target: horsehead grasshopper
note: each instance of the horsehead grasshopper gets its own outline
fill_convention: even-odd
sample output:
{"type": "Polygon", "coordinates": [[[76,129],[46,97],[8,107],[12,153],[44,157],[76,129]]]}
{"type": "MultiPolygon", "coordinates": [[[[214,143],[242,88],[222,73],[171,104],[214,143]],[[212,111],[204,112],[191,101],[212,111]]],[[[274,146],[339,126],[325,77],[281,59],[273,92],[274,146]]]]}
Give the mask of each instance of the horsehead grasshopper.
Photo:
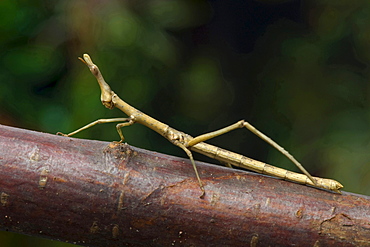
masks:
{"type": "Polygon", "coordinates": [[[234,124],[216,131],[204,134],[193,138],[192,136],[172,128],[165,124],[145,114],[128,104],[112,91],[110,87],[105,81],[97,65],[95,65],[88,54],[84,54],[80,60],[87,65],[91,72],[96,78],[101,90],[101,101],[104,106],[110,109],[116,107],[127,115],[127,118],[100,119],[68,134],[57,133],[66,136],[71,136],[81,131],[100,123],[123,122],[116,125],[117,130],[122,142],[125,140],[121,130],[122,127],[133,125],[135,123],[139,123],[155,131],[167,139],[173,144],[184,150],[190,159],[194,169],[202,193],[201,198],[204,196],[205,192],[203,185],[198,173],[191,151],[197,152],[227,164],[284,179],[290,181],[332,191],[340,194],[340,189],[344,187],[338,182],[334,180],[316,177],[312,177],[295,158],[284,149],[271,139],[259,131],[246,121],[242,120],[234,124]],[[300,174],[270,165],[218,147],[205,143],[204,141],[226,133],[232,130],[245,127],[271,145],[283,154],[295,164],[304,174],[300,174]]]}

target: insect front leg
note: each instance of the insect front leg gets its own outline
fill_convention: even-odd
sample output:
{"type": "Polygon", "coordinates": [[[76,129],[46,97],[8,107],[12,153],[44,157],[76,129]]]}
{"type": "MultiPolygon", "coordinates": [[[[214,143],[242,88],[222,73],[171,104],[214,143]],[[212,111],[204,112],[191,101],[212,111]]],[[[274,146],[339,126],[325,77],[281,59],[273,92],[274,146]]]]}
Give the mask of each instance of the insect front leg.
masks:
{"type": "Polygon", "coordinates": [[[134,124],[135,123],[134,119],[130,117],[131,118],[127,118],[126,121],[128,120],[128,122],[120,123],[116,125],[116,128],[119,135],[121,139],[119,142],[120,143],[124,141],[124,136],[121,129],[123,127],[129,126],[134,124]]]}
{"type": "MultiPolygon", "coordinates": [[[[127,121],[132,119],[130,118],[113,118],[111,119],[99,119],[80,128],[75,131],[72,132],[68,134],[64,134],[60,132],[57,132],[57,135],[67,136],[68,137],[76,134],[80,132],[98,124],[107,123],[118,122],[122,122],[127,121]]],[[[122,137],[121,138],[122,140],[122,137]]]]}

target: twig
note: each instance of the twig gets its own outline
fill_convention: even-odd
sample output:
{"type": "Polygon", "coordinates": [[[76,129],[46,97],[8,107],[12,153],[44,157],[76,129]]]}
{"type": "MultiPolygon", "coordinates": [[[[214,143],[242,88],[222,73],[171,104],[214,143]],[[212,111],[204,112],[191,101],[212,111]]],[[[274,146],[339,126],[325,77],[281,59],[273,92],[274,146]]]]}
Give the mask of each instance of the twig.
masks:
{"type": "Polygon", "coordinates": [[[202,200],[197,197],[199,190],[189,160],[151,152],[132,147],[125,144],[115,144],[97,141],[68,138],[9,127],[0,126],[0,229],[90,246],[285,246],[370,246],[370,216],[369,211],[370,197],[346,193],[339,195],[261,175],[198,162],[198,169],[208,192],[202,200]]]}

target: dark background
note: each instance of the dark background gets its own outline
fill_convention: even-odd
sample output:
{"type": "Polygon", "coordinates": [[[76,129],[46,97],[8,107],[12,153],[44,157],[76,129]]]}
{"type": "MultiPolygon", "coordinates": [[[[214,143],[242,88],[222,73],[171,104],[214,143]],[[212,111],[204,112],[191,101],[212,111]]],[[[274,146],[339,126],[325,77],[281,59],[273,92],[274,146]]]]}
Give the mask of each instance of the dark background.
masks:
{"type": "MultiPolygon", "coordinates": [[[[194,136],[218,129],[244,118],[288,150],[315,176],[328,177],[340,181],[347,191],[370,195],[370,111],[369,63],[370,59],[370,5],[367,0],[349,1],[273,1],[230,0],[204,1],[173,0],[111,1],[16,1],[6,0],[0,2],[0,124],[53,133],[60,131],[67,133],[99,118],[124,117],[121,112],[104,108],[100,102],[100,92],[95,80],[87,68],[76,58],[86,52],[90,54],[115,92],[130,104],[157,119],[194,136]]],[[[259,160],[292,170],[298,171],[284,156],[246,130],[241,129],[217,138],[209,142],[259,160]]],[[[127,142],[134,146],[178,156],[186,157],[182,150],[174,146],[154,132],[139,125],[122,129],[127,142]]],[[[67,244],[9,233],[0,232],[0,246],[66,246],[67,244]]],[[[120,140],[113,123],[94,127],[81,133],[75,137],[110,141],[120,140]]],[[[216,163],[198,155],[194,156],[198,159],[216,163]]]]}

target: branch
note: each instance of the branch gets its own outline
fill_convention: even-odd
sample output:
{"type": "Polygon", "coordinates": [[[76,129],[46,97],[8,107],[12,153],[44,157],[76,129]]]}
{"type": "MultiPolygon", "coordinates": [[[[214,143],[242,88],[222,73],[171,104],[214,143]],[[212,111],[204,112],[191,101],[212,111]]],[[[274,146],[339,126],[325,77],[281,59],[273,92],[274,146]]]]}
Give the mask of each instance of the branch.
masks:
{"type": "Polygon", "coordinates": [[[97,141],[70,138],[24,130],[0,125],[0,229],[90,246],[168,246],[172,245],[193,246],[370,246],[370,216],[369,211],[370,197],[345,192],[340,195],[257,174],[196,162],[206,191],[204,199],[199,198],[199,187],[189,160],[143,150],[124,144],[116,144],[97,141]]]}

